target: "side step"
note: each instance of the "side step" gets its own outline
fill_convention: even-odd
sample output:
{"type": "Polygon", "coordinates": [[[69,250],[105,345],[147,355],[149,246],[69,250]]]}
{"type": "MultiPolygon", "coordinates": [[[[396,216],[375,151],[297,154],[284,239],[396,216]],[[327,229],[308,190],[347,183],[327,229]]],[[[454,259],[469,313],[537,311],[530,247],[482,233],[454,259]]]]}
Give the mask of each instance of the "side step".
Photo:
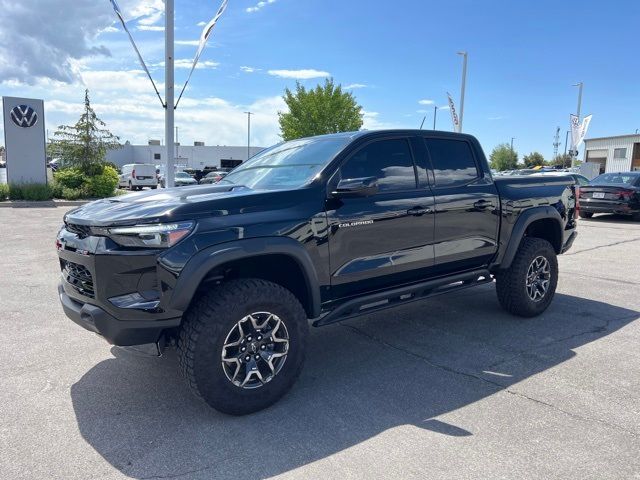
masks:
{"type": "Polygon", "coordinates": [[[435,279],[403,287],[359,297],[348,301],[340,305],[336,308],[313,322],[313,326],[322,326],[347,319],[424,299],[430,297],[479,285],[492,282],[493,280],[488,270],[484,269],[450,276],[445,278],[435,279]]]}

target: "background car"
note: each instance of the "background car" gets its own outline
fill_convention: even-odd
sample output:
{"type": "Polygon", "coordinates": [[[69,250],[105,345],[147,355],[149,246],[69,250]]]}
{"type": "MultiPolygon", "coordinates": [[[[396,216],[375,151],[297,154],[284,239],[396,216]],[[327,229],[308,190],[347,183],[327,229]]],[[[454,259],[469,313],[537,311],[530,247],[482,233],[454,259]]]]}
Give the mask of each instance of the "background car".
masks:
{"type": "MultiPolygon", "coordinates": [[[[176,187],[185,186],[196,185],[199,183],[191,176],[185,172],[175,172],[175,178],[174,182],[176,187]]],[[[160,181],[162,188],[165,188],[165,177],[163,176],[160,181]]]]}
{"type": "Polygon", "coordinates": [[[228,174],[228,172],[222,171],[215,171],[209,173],[199,181],[200,184],[212,184],[217,183],[228,174]]]}
{"type": "Polygon", "coordinates": [[[581,218],[590,218],[596,213],[610,213],[628,215],[640,218],[640,172],[623,172],[619,173],[607,173],[600,175],[591,181],[588,186],[581,187],[579,195],[580,205],[579,214],[581,218]]]}
{"type": "Polygon", "coordinates": [[[141,190],[144,186],[149,187],[152,189],[156,189],[158,184],[155,165],[151,164],[127,164],[122,167],[119,177],[119,187],[123,187],[132,190],[141,190]]]}

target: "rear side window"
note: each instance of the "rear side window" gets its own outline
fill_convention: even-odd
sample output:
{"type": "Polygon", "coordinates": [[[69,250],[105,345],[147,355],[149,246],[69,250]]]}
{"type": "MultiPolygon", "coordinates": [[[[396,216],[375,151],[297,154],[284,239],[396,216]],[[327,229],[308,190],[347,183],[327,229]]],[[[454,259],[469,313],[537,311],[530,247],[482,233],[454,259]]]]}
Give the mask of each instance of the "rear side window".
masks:
{"type": "Polygon", "coordinates": [[[433,167],[436,187],[445,187],[465,184],[470,182],[479,176],[476,164],[470,146],[466,141],[443,139],[425,139],[433,167]]]}
{"type": "Polygon", "coordinates": [[[353,155],[340,169],[341,179],[350,179],[370,177],[378,178],[379,192],[385,192],[412,189],[416,189],[416,177],[410,148],[407,139],[392,139],[376,141],[364,147],[353,155]]]}

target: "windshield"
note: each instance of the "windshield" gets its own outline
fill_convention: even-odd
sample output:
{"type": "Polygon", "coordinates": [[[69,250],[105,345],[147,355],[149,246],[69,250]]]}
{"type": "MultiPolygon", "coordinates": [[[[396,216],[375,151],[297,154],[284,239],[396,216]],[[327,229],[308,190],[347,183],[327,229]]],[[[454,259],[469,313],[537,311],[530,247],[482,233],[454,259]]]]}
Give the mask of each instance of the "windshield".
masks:
{"type": "Polygon", "coordinates": [[[624,184],[633,185],[639,177],[638,175],[619,173],[610,173],[608,174],[604,174],[597,177],[591,181],[591,185],[606,184],[624,184]]]}
{"type": "Polygon", "coordinates": [[[331,137],[327,138],[311,138],[289,141],[264,150],[226,175],[220,182],[243,185],[253,189],[266,189],[270,190],[299,188],[308,183],[352,140],[347,137],[331,137]]]}
{"type": "Polygon", "coordinates": [[[192,177],[188,174],[183,172],[177,172],[175,176],[177,177],[175,178],[190,178],[192,177]]]}

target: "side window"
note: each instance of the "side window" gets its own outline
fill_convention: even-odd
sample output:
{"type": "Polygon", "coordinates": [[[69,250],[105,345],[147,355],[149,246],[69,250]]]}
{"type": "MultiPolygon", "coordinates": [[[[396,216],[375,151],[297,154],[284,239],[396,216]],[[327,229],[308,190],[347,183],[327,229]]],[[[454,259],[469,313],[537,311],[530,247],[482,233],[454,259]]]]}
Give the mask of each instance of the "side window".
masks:
{"type": "Polygon", "coordinates": [[[416,189],[416,177],[410,148],[407,139],[392,139],[374,142],[364,147],[353,155],[340,169],[340,175],[342,179],[351,179],[369,177],[378,177],[379,191],[384,192],[412,189],[416,189]]]}
{"type": "Polygon", "coordinates": [[[470,146],[466,141],[443,139],[430,139],[425,139],[428,148],[434,171],[435,181],[436,187],[445,187],[465,184],[479,177],[477,167],[470,146]]]}
{"type": "Polygon", "coordinates": [[[161,154],[159,153],[154,153],[154,160],[161,160],[161,154]]]}

